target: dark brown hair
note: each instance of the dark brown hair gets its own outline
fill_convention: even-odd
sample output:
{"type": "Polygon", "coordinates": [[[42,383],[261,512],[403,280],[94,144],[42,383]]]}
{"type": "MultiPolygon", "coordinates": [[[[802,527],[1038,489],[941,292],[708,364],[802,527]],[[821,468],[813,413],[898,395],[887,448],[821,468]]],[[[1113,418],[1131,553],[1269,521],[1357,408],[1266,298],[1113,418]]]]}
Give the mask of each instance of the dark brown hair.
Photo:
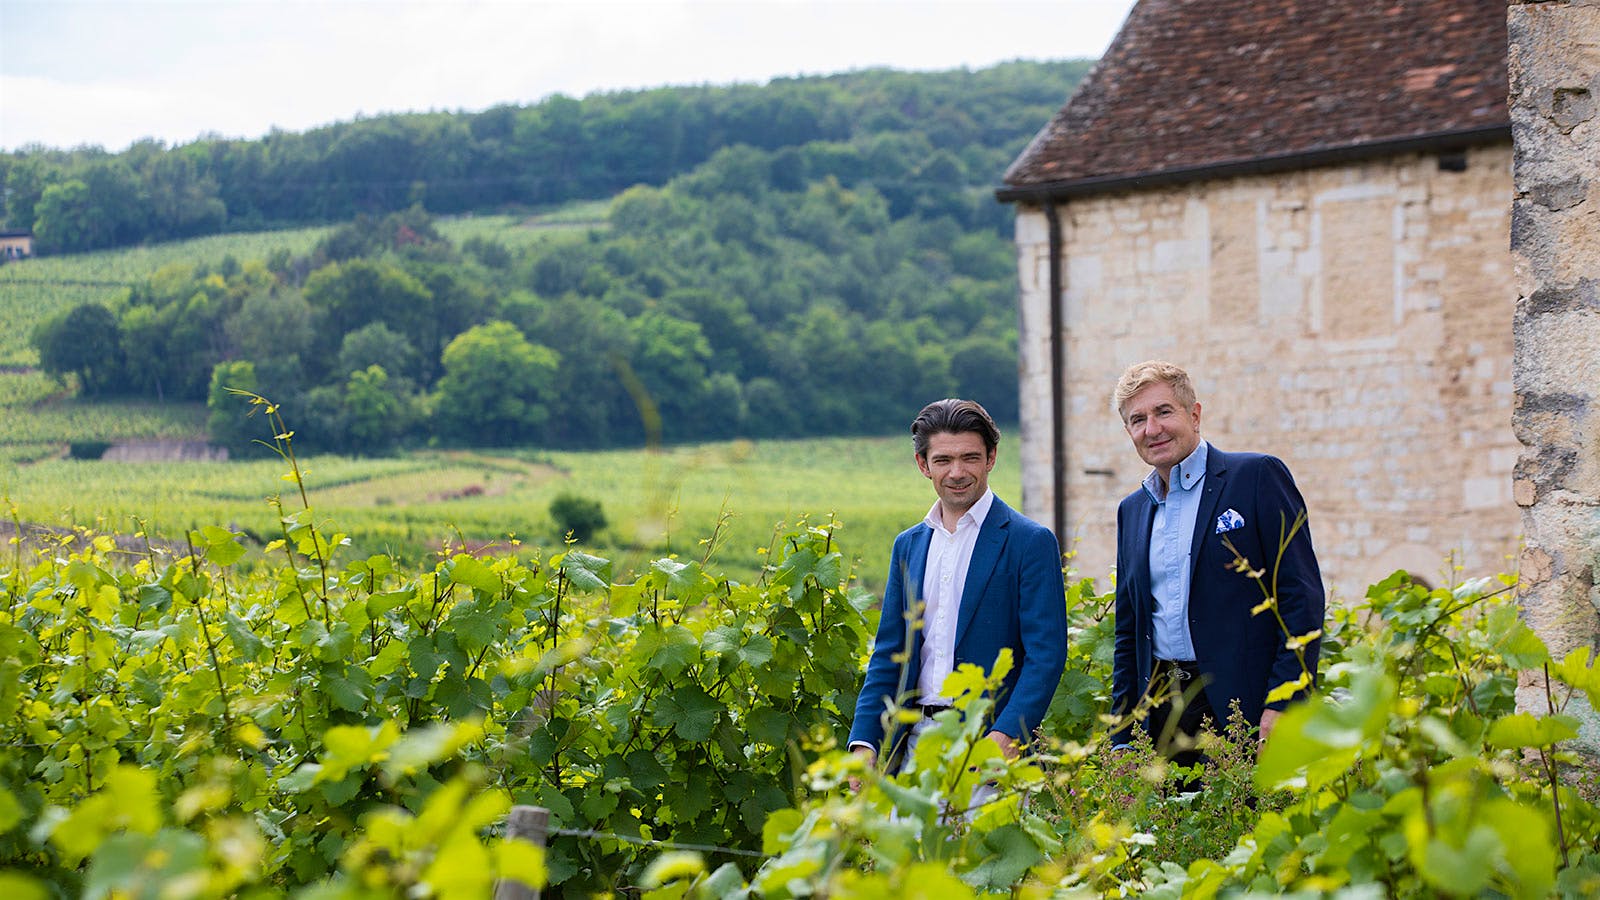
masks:
{"type": "Polygon", "coordinates": [[[955,399],[943,399],[929,404],[922,409],[911,425],[915,453],[919,457],[926,457],[928,445],[932,435],[941,433],[958,434],[972,432],[978,433],[983,439],[987,452],[992,455],[996,450],[1001,432],[984,408],[975,401],[955,399]]]}

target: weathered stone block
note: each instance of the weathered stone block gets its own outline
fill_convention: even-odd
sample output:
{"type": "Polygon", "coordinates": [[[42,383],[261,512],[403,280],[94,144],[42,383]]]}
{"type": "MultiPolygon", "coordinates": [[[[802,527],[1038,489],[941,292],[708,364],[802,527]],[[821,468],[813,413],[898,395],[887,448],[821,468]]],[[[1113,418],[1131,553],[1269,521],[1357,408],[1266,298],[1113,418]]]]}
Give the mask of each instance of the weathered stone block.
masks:
{"type": "MultiPolygon", "coordinates": [[[[1514,496],[1522,511],[1526,542],[1521,558],[1519,590],[1525,617],[1558,656],[1573,647],[1592,646],[1600,634],[1600,593],[1596,590],[1595,566],[1600,557],[1600,312],[1595,299],[1595,284],[1600,281],[1600,63],[1600,1],[1574,0],[1560,3],[1512,3],[1508,10],[1510,93],[1517,187],[1511,236],[1519,299],[1515,313],[1514,431],[1525,447],[1515,469],[1514,496]]],[[[1600,751],[1600,721],[1590,712],[1584,735],[1590,752],[1600,751]]]]}

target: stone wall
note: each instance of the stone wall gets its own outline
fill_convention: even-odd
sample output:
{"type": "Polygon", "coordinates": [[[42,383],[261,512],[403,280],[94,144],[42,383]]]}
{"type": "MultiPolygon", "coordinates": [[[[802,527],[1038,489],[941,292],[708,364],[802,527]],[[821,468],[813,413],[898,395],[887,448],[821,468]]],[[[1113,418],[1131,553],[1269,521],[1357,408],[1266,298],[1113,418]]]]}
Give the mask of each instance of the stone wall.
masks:
{"type": "Polygon", "coordinates": [[[227,448],[210,444],[204,441],[170,439],[123,440],[108,448],[99,459],[106,461],[127,462],[156,462],[179,461],[218,462],[229,460],[229,453],[227,448]]]}
{"type": "MultiPolygon", "coordinates": [[[[1447,577],[1510,570],[1521,530],[1510,486],[1518,446],[1511,430],[1513,273],[1508,248],[1512,148],[1500,144],[1468,151],[1461,172],[1426,154],[1275,175],[1252,176],[1073,200],[1059,207],[1063,230],[1067,400],[1066,453],[1069,535],[1080,573],[1103,577],[1114,563],[1115,505],[1146,474],[1111,407],[1110,392],[1123,367],[1145,358],[1165,358],[1190,370],[1203,403],[1201,433],[1222,449],[1266,451],[1287,460],[1308,501],[1314,537],[1326,577],[1339,595],[1359,594],[1367,583],[1402,567],[1438,584],[1447,577]]],[[[1040,208],[1018,208],[1024,510],[1041,521],[1052,522],[1047,228],[1040,208]]]]}
{"type": "MultiPolygon", "coordinates": [[[[1508,7],[1510,101],[1515,148],[1512,248],[1517,289],[1514,427],[1523,447],[1513,486],[1527,540],[1522,556],[1520,592],[1526,618],[1558,656],[1600,639],[1600,591],[1595,584],[1600,561],[1600,0],[1531,3],[1514,0],[1508,7]]],[[[1600,746],[1600,733],[1591,714],[1587,739],[1591,752],[1600,746]]]]}

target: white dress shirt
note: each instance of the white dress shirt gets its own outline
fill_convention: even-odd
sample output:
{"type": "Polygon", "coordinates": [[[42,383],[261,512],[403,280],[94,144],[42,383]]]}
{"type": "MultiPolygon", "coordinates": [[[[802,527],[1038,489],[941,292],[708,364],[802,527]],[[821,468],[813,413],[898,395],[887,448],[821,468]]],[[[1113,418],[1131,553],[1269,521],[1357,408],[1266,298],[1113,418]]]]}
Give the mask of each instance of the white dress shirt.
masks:
{"type": "MultiPolygon", "coordinates": [[[[958,521],[954,533],[944,528],[939,501],[934,503],[924,520],[931,530],[922,584],[924,606],[921,618],[922,636],[921,661],[915,703],[922,705],[949,705],[952,699],[941,696],[940,689],[954,667],[955,631],[958,623],[964,585],[979,532],[994,501],[994,491],[988,489],[958,521]]],[[[911,735],[912,742],[930,720],[925,718],[914,725],[911,735]]],[[[860,741],[850,744],[851,751],[858,748],[877,749],[860,741]]]]}
{"type": "Polygon", "coordinates": [[[920,672],[917,688],[922,705],[944,705],[952,702],[941,694],[942,684],[954,669],[955,634],[960,612],[964,585],[979,532],[994,500],[993,490],[988,490],[959,518],[954,533],[945,529],[939,502],[935,503],[923,521],[933,530],[928,548],[922,588],[924,607],[922,619],[924,631],[920,672]]]}

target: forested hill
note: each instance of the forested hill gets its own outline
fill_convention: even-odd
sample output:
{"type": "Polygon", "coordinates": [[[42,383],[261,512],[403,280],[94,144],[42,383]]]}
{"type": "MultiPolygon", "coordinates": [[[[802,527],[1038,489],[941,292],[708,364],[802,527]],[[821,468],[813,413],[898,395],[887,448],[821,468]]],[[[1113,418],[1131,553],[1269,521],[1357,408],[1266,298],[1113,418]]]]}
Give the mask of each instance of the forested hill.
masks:
{"type": "Polygon", "coordinates": [[[420,205],[434,214],[521,208],[608,197],[636,184],[659,186],[709,160],[719,149],[741,144],[770,152],[773,183],[791,189],[829,175],[848,187],[873,186],[898,214],[935,204],[967,225],[1003,223],[1007,214],[986,196],[1008,161],[1061,104],[1090,65],[1086,61],[1009,63],[975,71],[925,73],[867,70],[829,76],[781,79],[762,85],[679,87],[597,94],[578,99],[557,95],[531,106],[501,106],[477,113],[434,112],[365,118],[300,133],[276,132],[257,140],[208,139],[174,147],[147,140],[115,155],[98,148],[30,148],[0,155],[7,228],[32,229],[40,252],[70,252],[234,230],[347,220],[358,214],[380,214],[420,205]]]}
{"type": "Polygon", "coordinates": [[[416,444],[593,447],[709,439],[897,432],[925,401],[946,396],[978,397],[1002,421],[1017,420],[1016,269],[1007,209],[991,193],[1004,167],[1075,85],[1087,63],[1013,63],[975,72],[912,74],[881,71],[782,81],[763,87],[665,89],[463,114],[377,118],[254,142],[203,142],[167,150],[151,143],[116,156],[84,151],[9,156],[8,199],[47,247],[90,246],[256,222],[344,220],[309,253],[166,267],[118,298],[63,309],[31,335],[41,368],[87,397],[209,403],[211,440],[247,452],[262,430],[230,389],[254,390],[297,412],[301,446],[368,454],[416,444]],[[603,221],[534,242],[478,237],[454,243],[434,225],[439,212],[530,210],[587,197],[603,221]],[[27,185],[47,184],[26,211],[27,185]]]}

